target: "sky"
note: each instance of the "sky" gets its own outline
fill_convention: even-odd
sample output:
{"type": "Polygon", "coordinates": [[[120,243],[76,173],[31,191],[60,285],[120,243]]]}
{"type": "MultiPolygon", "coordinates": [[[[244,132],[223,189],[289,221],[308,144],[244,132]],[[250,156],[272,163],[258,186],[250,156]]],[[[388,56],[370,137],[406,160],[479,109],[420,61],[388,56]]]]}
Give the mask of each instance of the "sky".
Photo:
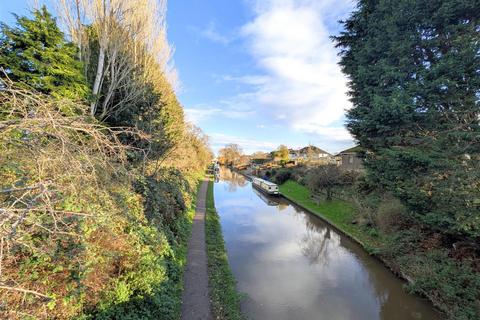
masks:
{"type": "MultiPolygon", "coordinates": [[[[213,150],[217,151],[227,143],[238,143],[247,154],[256,151],[270,151],[283,144],[296,149],[311,143],[333,154],[354,145],[354,141],[345,128],[345,111],[351,107],[347,94],[347,80],[338,66],[339,57],[329,36],[340,33],[341,25],[338,21],[346,18],[354,8],[355,0],[169,0],[167,13],[168,37],[175,49],[174,63],[179,75],[180,83],[177,89],[179,99],[185,109],[187,119],[197,125],[209,136],[213,150]]],[[[28,14],[27,8],[35,0],[0,0],[0,21],[11,24],[13,20],[10,12],[28,14]]],[[[55,12],[54,0],[38,0],[55,12]]]]}

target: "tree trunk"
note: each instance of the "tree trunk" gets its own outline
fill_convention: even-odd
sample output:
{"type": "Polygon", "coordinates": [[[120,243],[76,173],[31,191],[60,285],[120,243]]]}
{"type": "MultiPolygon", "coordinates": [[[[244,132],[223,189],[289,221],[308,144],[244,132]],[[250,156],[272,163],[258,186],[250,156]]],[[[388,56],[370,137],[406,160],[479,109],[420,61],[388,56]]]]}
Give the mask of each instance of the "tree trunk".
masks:
{"type": "Polygon", "coordinates": [[[105,59],[105,50],[100,44],[97,66],[97,70],[95,79],[92,92],[94,96],[94,100],[91,104],[90,109],[90,115],[95,116],[98,100],[98,96],[100,89],[100,85],[103,75],[105,59]]]}
{"type": "Polygon", "coordinates": [[[76,0],[75,3],[76,7],[77,21],[77,27],[78,37],[77,42],[78,40],[79,56],[79,60],[82,61],[83,39],[83,30],[81,21],[80,6],[79,0],[76,0]]]}
{"type": "Polygon", "coordinates": [[[330,201],[332,200],[332,190],[329,188],[327,188],[327,199],[325,200],[330,201]]]}

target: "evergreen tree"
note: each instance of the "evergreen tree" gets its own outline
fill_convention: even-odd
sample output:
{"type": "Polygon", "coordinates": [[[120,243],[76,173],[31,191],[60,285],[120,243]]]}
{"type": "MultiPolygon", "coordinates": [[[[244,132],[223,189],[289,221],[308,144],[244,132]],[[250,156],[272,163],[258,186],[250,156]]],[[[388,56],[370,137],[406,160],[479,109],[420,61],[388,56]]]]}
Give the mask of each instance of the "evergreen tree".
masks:
{"type": "Polygon", "coordinates": [[[390,190],[404,202],[415,216],[432,228],[458,236],[480,237],[480,128],[479,124],[480,108],[480,0],[360,0],[357,9],[344,24],[345,31],[335,39],[341,51],[341,66],[350,79],[350,93],[353,107],[348,113],[348,129],[367,151],[368,159],[366,164],[371,179],[390,190]]]}
{"type": "MultiPolygon", "coordinates": [[[[43,93],[51,94],[57,97],[65,97],[75,99],[85,99],[88,94],[88,88],[82,72],[82,63],[76,58],[77,48],[73,44],[66,41],[55,20],[47,10],[45,6],[33,12],[33,19],[16,16],[17,27],[10,27],[4,24],[1,25],[0,42],[0,66],[11,80],[23,83],[43,93]]],[[[0,77],[6,77],[2,73],[0,77]]]]}

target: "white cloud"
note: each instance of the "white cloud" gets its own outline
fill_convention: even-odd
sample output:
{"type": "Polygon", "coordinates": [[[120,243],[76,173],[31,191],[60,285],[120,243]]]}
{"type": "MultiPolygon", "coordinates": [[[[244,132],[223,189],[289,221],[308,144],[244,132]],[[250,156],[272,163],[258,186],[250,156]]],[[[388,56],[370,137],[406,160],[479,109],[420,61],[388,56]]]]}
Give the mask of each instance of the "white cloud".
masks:
{"type": "MultiPolygon", "coordinates": [[[[266,114],[283,122],[298,131],[317,135],[323,138],[327,135],[334,140],[343,141],[352,139],[347,131],[336,124],[343,119],[346,109],[351,107],[347,94],[346,78],[342,73],[338,64],[337,52],[330,38],[331,32],[328,25],[332,19],[337,20],[344,17],[353,7],[353,1],[347,0],[340,1],[326,0],[321,1],[309,0],[257,0],[252,3],[256,14],[255,19],[242,27],[241,34],[246,40],[251,54],[264,74],[254,76],[253,79],[263,79],[255,82],[254,100],[258,102],[266,114]]],[[[239,77],[240,81],[245,81],[244,77],[239,77]]]]}
{"type": "Polygon", "coordinates": [[[219,118],[238,119],[242,119],[247,118],[253,115],[255,111],[249,110],[245,110],[239,109],[237,110],[232,106],[224,108],[213,108],[206,106],[197,106],[199,107],[187,108],[184,109],[186,116],[187,120],[197,125],[198,125],[202,122],[214,117],[219,118]]]}
{"type": "Polygon", "coordinates": [[[226,81],[235,81],[250,85],[263,85],[270,81],[270,78],[266,76],[256,75],[235,76],[227,75],[223,75],[225,76],[221,76],[221,80],[226,81]]]}
{"type": "Polygon", "coordinates": [[[218,43],[225,45],[229,44],[230,43],[232,39],[222,34],[218,31],[216,26],[214,22],[210,22],[207,27],[202,30],[200,30],[200,35],[205,38],[213,42],[218,43]]]}
{"type": "Polygon", "coordinates": [[[209,134],[211,145],[215,152],[218,152],[219,149],[230,143],[234,143],[240,145],[245,153],[250,154],[256,151],[263,151],[267,152],[276,149],[278,145],[276,143],[264,141],[260,141],[257,139],[252,139],[219,133],[213,133],[209,134]]]}
{"type": "Polygon", "coordinates": [[[186,119],[190,122],[196,124],[194,125],[198,125],[202,122],[211,117],[215,114],[218,109],[210,108],[185,108],[184,110],[186,117],[186,119]]]}
{"type": "MultiPolygon", "coordinates": [[[[224,99],[215,106],[201,105],[185,109],[188,119],[197,124],[211,118],[246,119],[253,116],[279,128],[288,128],[305,135],[309,141],[329,150],[340,150],[353,144],[353,139],[342,125],[345,113],[351,106],[347,96],[347,80],[338,66],[339,57],[330,37],[339,27],[337,21],[346,18],[353,9],[355,0],[245,0],[252,8],[254,14],[253,19],[239,29],[239,33],[233,37],[226,36],[219,33],[214,23],[210,23],[207,28],[199,32],[203,37],[226,45],[231,43],[233,38],[243,40],[259,71],[256,73],[215,76],[216,81],[233,81],[246,85],[241,93],[224,99]]],[[[271,150],[277,146],[269,142],[263,143],[237,137],[217,134],[212,136],[215,149],[229,142],[238,143],[248,150],[271,150]]],[[[266,128],[264,124],[257,125],[252,121],[257,130],[266,128]]]]}

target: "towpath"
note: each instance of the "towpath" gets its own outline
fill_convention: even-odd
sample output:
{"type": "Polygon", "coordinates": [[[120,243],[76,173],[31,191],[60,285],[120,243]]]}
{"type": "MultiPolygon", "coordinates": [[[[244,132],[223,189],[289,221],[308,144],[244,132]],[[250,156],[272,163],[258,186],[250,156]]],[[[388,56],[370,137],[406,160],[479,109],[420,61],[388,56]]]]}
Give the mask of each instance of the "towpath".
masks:
{"type": "Polygon", "coordinates": [[[181,320],[207,320],[212,319],[208,291],[208,281],[207,260],[205,236],[205,223],[206,201],[207,190],[208,184],[208,180],[203,180],[197,196],[197,205],[192,227],[192,233],[188,245],[187,264],[184,277],[184,287],[181,320]]]}

